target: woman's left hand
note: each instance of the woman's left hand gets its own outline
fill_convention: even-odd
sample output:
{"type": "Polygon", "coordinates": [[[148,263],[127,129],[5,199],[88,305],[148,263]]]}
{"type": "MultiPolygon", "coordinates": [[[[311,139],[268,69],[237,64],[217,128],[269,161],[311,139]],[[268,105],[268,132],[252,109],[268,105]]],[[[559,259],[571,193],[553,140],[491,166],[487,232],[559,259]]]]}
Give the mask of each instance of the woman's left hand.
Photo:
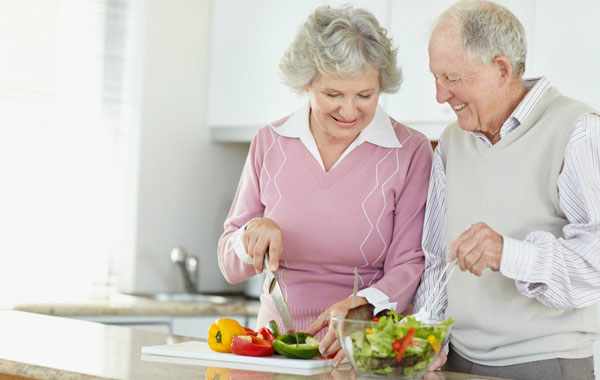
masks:
{"type": "MultiPolygon", "coordinates": [[[[333,359],[332,365],[335,367],[344,359],[344,354],[336,337],[334,329],[330,322],[332,316],[345,317],[352,306],[352,299],[350,297],[334,304],[320,315],[304,332],[313,336],[314,336],[324,328],[329,328],[326,334],[320,341],[319,350],[322,356],[328,356],[337,352],[336,356],[333,359]]],[[[364,297],[356,297],[356,307],[368,303],[364,297]]]]}

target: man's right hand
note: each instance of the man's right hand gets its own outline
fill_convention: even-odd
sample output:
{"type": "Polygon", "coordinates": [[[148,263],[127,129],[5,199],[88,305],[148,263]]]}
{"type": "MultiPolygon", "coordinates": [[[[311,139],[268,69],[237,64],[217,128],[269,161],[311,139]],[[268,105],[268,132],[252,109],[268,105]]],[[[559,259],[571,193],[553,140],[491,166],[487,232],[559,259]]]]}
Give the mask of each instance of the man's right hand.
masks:
{"type": "Polygon", "coordinates": [[[265,253],[269,251],[269,268],[273,271],[277,270],[280,257],[281,257],[283,245],[282,240],[282,232],[278,225],[272,220],[268,218],[258,218],[250,221],[247,225],[243,235],[243,242],[247,253],[253,260],[253,264],[257,273],[263,272],[263,262],[265,253]]]}

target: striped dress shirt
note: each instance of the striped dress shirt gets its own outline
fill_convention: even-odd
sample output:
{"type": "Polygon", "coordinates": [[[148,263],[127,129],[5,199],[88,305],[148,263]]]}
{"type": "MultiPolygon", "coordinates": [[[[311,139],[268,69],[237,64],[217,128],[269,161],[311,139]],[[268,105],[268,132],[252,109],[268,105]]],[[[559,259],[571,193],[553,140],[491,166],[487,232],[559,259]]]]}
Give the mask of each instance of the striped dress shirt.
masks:
{"type": "MultiPolygon", "coordinates": [[[[585,114],[577,120],[564,153],[564,165],[558,179],[559,206],[569,222],[563,229],[563,237],[557,237],[548,232],[536,231],[529,233],[522,242],[504,235],[500,269],[500,273],[508,278],[514,279],[516,287],[520,293],[550,307],[568,309],[588,306],[600,301],[600,116],[595,114],[585,114]]],[[[426,211],[422,243],[426,261],[426,267],[414,300],[414,309],[419,311],[432,291],[438,293],[432,297],[435,301],[426,308],[431,311],[433,319],[444,319],[447,302],[446,288],[432,289],[445,267],[446,243],[445,239],[446,207],[446,184],[444,142],[440,140],[434,154],[426,211]]],[[[501,128],[500,137],[504,138],[524,121],[537,103],[552,86],[546,77],[525,80],[526,87],[530,90],[501,128]]],[[[478,132],[470,132],[491,147],[491,143],[486,136],[478,132]]]]}

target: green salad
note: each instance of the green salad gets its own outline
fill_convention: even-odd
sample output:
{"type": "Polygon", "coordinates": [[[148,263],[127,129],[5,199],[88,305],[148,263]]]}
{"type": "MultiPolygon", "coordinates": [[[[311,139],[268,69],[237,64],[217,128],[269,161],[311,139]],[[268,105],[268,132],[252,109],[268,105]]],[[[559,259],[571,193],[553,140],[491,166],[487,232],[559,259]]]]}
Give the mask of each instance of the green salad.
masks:
{"type": "Polygon", "coordinates": [[[369,327],[349,333],[346,338],[346,345],[352,345],[351,351],[356,366],[361,369],[372,373],[387,374],[395,372],[406,376],[424,372],[440,349],[449,331],[450,326],[454,321],[449,319],[434,325],[429,325],[421,322],[412,316],[404,317],[391,310],[387,315],[379,318],[374,318],[369,327]]]}

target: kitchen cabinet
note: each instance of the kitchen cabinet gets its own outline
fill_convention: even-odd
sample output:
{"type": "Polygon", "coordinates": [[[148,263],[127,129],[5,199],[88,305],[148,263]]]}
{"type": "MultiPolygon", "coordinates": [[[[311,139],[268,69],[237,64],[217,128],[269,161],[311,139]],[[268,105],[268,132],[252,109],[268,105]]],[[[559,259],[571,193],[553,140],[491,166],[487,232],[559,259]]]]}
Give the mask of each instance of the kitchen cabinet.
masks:
{"type": "MultiPolygon", "coordinates": [[[[292,41],[298,28],[315,8],[321,5],[339,6],[347,1],[332,1],[312,0],[298,1],[264,0],[251,2],[231,0],[219,0],[213,4],[213,20],[210,57],[208,124],[211,130],[211,136],[214,141],[229,142],[249,142],[259,128],[292,112],[298,108],[305,102],[304,98],[293,93],[280,81],[278,74],[279,60],[292,41]]],[[[353,2],[357,6],[362,6],[372,11],[385,27],[389,24],[389,0],[363,0],[353,2]]]]}
{"type": "Polygon", "coordinates": [[[146,331],[152,331],[203,339],[207,339],[209,327],[216,319],[221,317],[234,319],[239,322],[242,326],[254,328],[256,324],[256,318],[242,315],[234,316],[138,316],[78,316],[77,319],[100,323],[108,325],[119,326],[123,326],[146,331]]]}
{"type": "Polygon", "coordinates": [[[171,318],[167,316],[131,316],[109,315],[102,315],[100,316],[77,316],[72,318],[76,319],[116,326],[123,326],[146,331],[151,331],[165,333],[171,333],[171,318]]]}
{"type": "MultiPolygon", "coordinates": [[[[279,81],[277,69],[280,58],[291,42],[298,27],[317,6],[324,4],[339,5],[345,1],[296,1],[267,0],[251,2],[231,0],[221,0],[214,3],[210,69],[208,123],[213,141],[249,142],[258,128],[293,111],[307,100],[294,94],[279,81]]],[[[600,29],[595,26],[595,16],[600,14],[600,2],[592,0],[545,2],[541,0],[498,0],[500,4],[508,7],[521,21],[526,29],[528,41],[528,55],[526,77],[547,75],[553,85],[566,94],[580,99],[600,109],[600,76],[594,74],[600,65],[600,29]]],[[[424,133],[432,140],[436,140],[447,124],[456,119],[451,108],[436,103],[434,81],[429,71],[427,49],[430,28],[438,15],[455,2],[454,0],[433,0],[425,2],[413,2],[401,0],[353,1],[356,6],[371,10],[393,38],[398,48],[398,62],[404,72],[404,81],[399,93],[380,97],[380,103],[392,117],[424,133]]]]}

